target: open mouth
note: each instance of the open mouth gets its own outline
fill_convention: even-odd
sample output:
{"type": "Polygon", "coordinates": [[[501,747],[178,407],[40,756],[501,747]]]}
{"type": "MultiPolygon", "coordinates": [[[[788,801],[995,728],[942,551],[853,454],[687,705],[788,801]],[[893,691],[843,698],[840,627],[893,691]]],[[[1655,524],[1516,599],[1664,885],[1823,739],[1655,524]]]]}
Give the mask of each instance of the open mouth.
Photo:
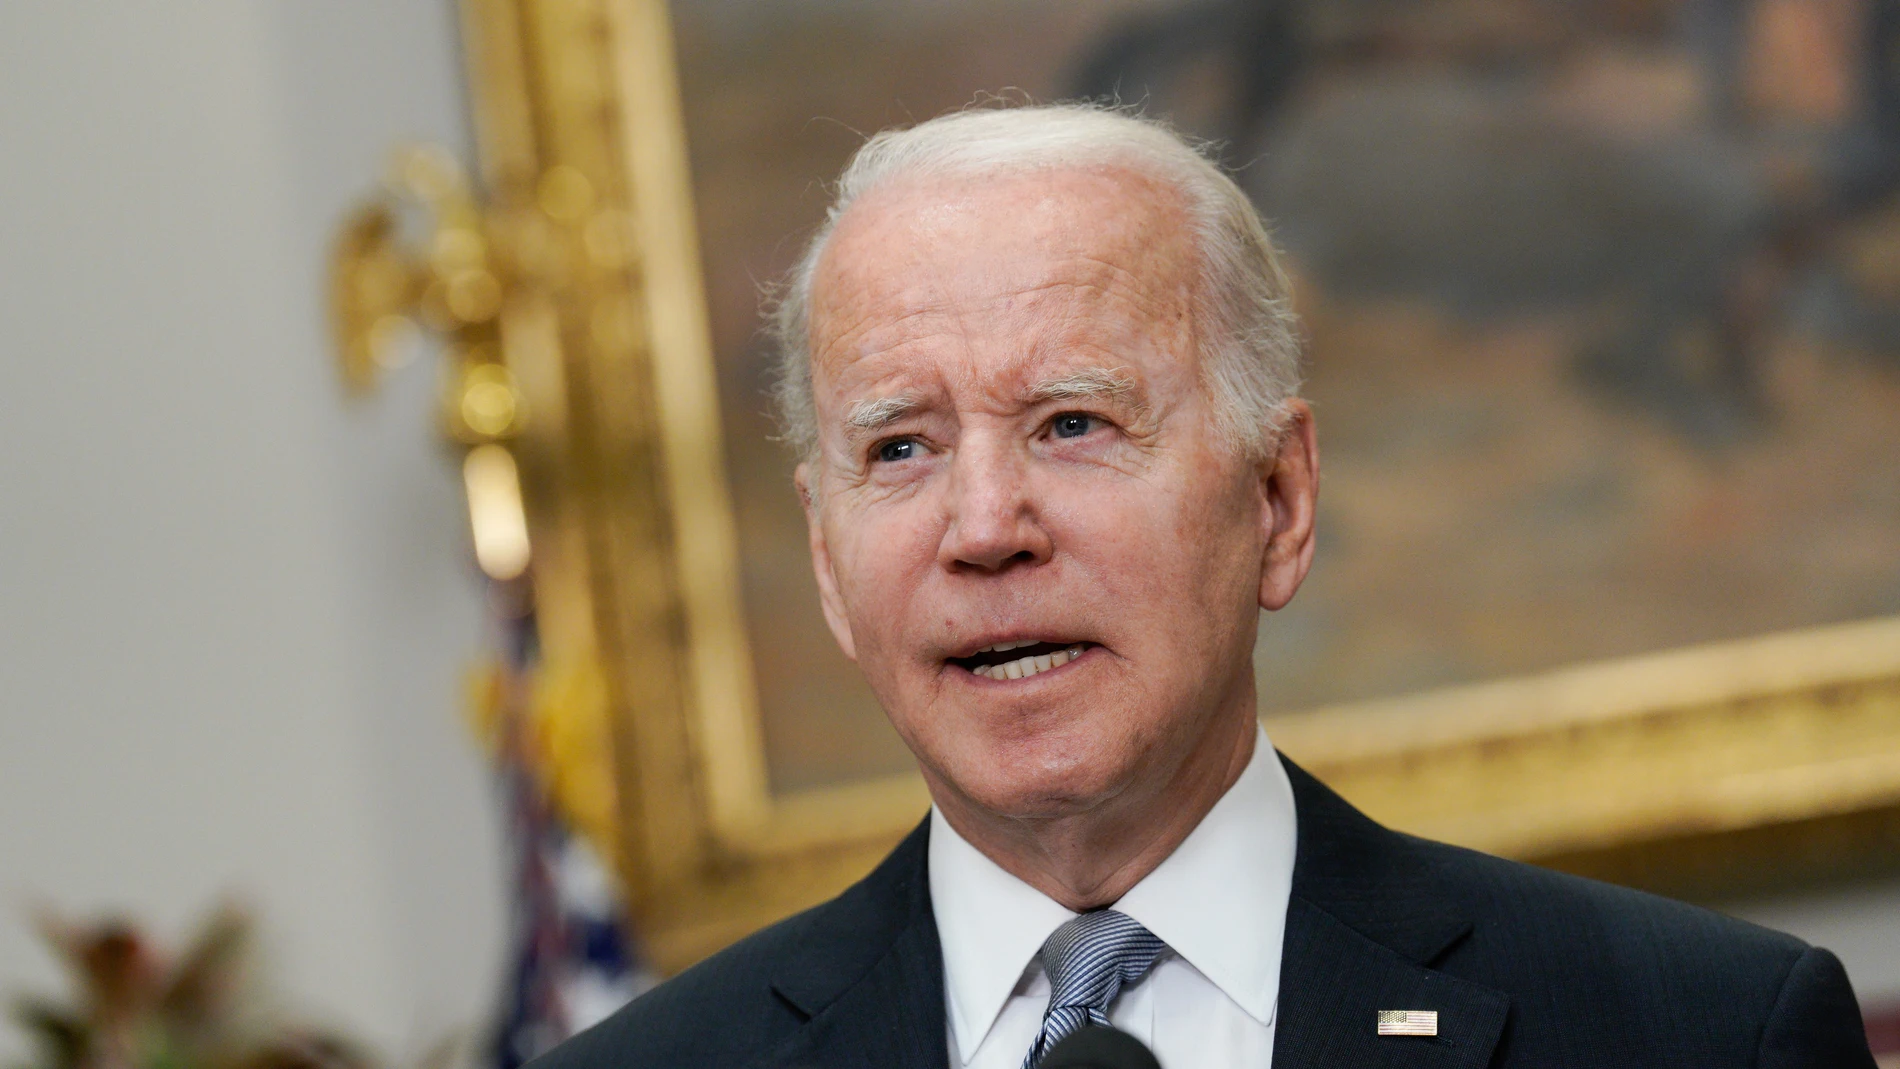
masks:
{"type": "Polygon", "coordinates": [[[1065,643],[1034,640],[1000,643],[985,647],[968,656],[948,658],[949,662],[984,678],[1000,680],[1026,678],[1065,665],[1086,651],[1091,643],[1065,643]]]}

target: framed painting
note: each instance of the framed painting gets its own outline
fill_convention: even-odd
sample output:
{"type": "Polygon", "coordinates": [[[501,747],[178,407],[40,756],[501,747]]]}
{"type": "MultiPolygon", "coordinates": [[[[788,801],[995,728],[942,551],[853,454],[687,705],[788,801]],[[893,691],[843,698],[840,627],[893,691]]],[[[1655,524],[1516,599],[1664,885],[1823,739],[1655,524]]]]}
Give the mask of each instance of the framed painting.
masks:
{"type": "Polygon", "coordinates": [[[447,309],[455,412],[475,387],[501,382],[510,418],[485,429],[451,419],[466,443],[507,450],[525,503],[546,699],[577,724],[570,747],[598,766],[580,804],[614,853],[646,951],[669,972],[848,884],[923,816],[929,801],[904,749],[820,620],[801,516],[764,398],[773,360],[758,331],[759,285],[787,267],[826,206],[826,183],[869,130],[1003,97],[1116,97],[1210,140],[1272,220],[1296,271],[1325,460],[1319,568],[1292,607],[1265,620],[1256,659],[1266,726],[1278,746],[1377,818],[1409,831],[1663,891],[1707,897],[1773,879],[1891,866],[1900,856],[1900,243],[1900,78],[1873,0],[1638,1],[1557,6],[1460,0],[1275,3],[1253,0],[774,5],[733,0],[462,0],[482,178],[465,211],[483,236],[482,286],[452,254],[415,298],[447,309]]]}

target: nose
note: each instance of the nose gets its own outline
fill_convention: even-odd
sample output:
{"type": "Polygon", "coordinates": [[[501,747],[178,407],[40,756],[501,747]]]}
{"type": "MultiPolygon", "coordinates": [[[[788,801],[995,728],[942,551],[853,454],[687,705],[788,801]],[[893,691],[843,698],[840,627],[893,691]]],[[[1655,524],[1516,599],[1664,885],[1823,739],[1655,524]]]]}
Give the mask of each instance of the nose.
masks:
{"type": "Polygon", "coordinates": [[[952,462],[948,500],[949,518],[938,559],[947,570],[980,573],[994,573],[1049,561],[1053,548],[1050,536],[1040,522],[1028,476],[1027,458],[999,443],[984,443],[967,434],[952,462]]]}

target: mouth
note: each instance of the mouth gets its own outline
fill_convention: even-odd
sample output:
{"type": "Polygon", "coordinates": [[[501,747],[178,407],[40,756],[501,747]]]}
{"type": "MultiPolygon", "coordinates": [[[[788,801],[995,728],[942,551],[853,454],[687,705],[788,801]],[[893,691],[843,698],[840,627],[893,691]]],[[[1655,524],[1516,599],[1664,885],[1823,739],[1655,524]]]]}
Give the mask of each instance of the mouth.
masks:
{"type": "Polygon", "coordinates": [[[1004,642],[986,646],[966,656],[948,658],[947,662],[980,677],[995,680],[1016,680],[1030,677],[1062,667],[1085,653],[1094,644],[1085,642],[1065,642],[1028,639],[1020,641],[1004,642]]]}

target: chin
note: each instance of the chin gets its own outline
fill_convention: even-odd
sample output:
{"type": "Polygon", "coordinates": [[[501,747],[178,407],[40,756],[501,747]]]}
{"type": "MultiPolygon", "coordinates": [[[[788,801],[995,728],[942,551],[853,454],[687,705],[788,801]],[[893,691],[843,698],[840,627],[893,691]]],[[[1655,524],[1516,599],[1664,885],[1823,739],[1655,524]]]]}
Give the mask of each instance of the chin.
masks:
{"type": "Polygon", "coordinates": [[[1061,740],[1016,740],[962,751],[947,770],[957,789],[982,809],[998,815],[1018,819],[1054,819],[1085,811],[1118,794],[1126,784],[1132,763],[1127,754],[1105,749],[1099,744],[1080,746],[1061,740]]]}

